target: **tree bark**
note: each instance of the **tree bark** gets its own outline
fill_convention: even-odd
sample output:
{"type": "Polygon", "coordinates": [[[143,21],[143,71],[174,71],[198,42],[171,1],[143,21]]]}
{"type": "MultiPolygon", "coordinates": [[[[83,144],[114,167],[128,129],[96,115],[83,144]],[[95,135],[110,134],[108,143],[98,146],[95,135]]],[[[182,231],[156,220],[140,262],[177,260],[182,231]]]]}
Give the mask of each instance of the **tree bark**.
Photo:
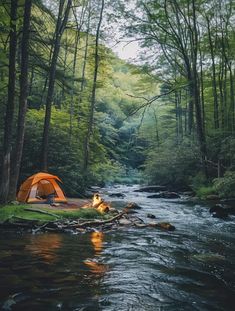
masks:
{"type": "Polygon", "coordinates": [[[72,70],[73,80],[72,84],[73,84],[71,93],[70,112],[70,126],[69,137],[70,143],[72,138],[73,124],[74,111],[75,103],[74,93],[75,87],[76,69],[78,54],[80,40],[81,30],[84,22],[84,18],[85,12],[87,8],[88,4],[88,1],[85,5],[85,1],[83,0],[82,5],[82,9],[79,21],[77,18],[76,13],[73,8],[73,12],[76,23],[76,31],[77,31],[75,39],[74,49],[74,53],[72,70]]]}
{"type": "Polygon", "coordinates": [[[9,190],[10,176],[11,148],[13,128],[13,123],[15,103],[15,91],[16,69],[16,63],[17,41],[17,29],[16,25],[17,19],[17,10],[18,0],[12,0],[11,3],[10,19],[11,17],[10,26],[10,32],[9,55],[9,66],[8,89],[8,99],[5,116],[4,136],[3,141],[3,146],[2,165],[1,170],[0,193],[0,202],[6,204],[9,190]]]}
{"type": "Polygon", "coordinates": [[[60,3],[59,12],[55,32],[56,32],[51,64],[49,75],[48,89],[46,101],[46,109],[44,122],[44,126],[42,142],[41,149],[41,167],[42,171],[48,171],[48,152],[49,138],[49,134],[51,115],[51,111],[53,99],[54,91],[55,79],[57,63],[60,47],[61,38],[67,23],[70,10],[71,6],[72,0],[68,0],[63,17],[64,0],[61,0],[60,3]]]}
{"type": "Polygon", "coordinates": [[[193,67],[192,65],[193,71],[193,91],[195,108],[196,118],[197,132],[198,138],[201,154],[203,170],[207,179],[208,175],[206,162],[207,156],[207,150],[205,133],[203,129],[202,115],[200,101],[200,93],[198,79],[197,63],[198,53],[198,32],[197,28],[196,9],[195,0],[192,0],[193,30],[193,67]]]}
{"type": "Polygon", "coordinates": [[[213,43],[212,41],[210,27],[210,23],[208,17],[206,17],[207,22],[207,26],[209,42],[211,56],[212,66],[212,86],[213,90],[214,106],[214,125],[215,129],[219,128],[219,116],[218,99],[217,88],[216,77],[215,60],[213,43]]]}
{"type": "Polygon", "coordinates": [[[87,26],[85,42],[85,49],[83,62],[82,71],[81,83],[80,90],[78,97],[78,106],[77,104],[78,109],[77,120],[79,125],[80,120],[79,111],[83,98],[83,93],[85,86],[85,82],[86,68],[88,52],[89,37],[90,27],[91,9],[90,1],[89,0],[88,9],[88,15],[87,26]]]}
{"type": "Polygon", "coordinates": [[[28,86],[28,74],[29,48],[30,26],[30,18],[31,14],[32,0],[25,0],[24,17],[22,38],[21,51],[22,58],[21,59],[20,84],[19,106],[18,119],[17,137],[16,142],[16,147],[15,154],[13,158],[14,160],[11,166],[11,171],[10,186],[9,191],[8,200],[15,200],[20,169],[23,149],[24,142],[25,126],[25,120],[27,108],[28,86]]]}
{"type": "Polygon", "coordinates": [[[90,139],[92,134],[94,117],[95,105],[96,97],[97,79],[98,75],[99,59],[99,44],[100,30],[102,21],[104,6],[104,0],[102,0],[101,8],[100,13],[99,20],[96,32],[95,49],[95,59],[93,83],[91,98],[90,112],[88,124],[87,134],[85,139],[84,148],[84,160],[83,171],[85,180],[87,176],[87,172],[89,157],[90,139]]]}

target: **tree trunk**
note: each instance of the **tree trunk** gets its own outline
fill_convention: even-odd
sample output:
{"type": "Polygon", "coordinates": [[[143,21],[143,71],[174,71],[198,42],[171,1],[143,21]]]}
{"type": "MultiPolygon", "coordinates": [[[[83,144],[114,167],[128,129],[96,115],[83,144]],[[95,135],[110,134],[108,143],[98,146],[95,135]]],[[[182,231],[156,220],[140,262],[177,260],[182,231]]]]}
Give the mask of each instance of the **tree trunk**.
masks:
{"type": "Polygon", "coordinates": [[[214,49],[212,41],[210,27],[210,23],[208,18],[206,18],[207,20],[207,24],[209,43],[211,56],[212,64],[212,83],[214,102],[214,125],[215,129],[219,128],[219,117],[218,100],[217,87],[216,78],[215,59],[214,53],[214,49]]]}
{"type": "Polygon", "coordinates": [[[25,128],[25,120],[27,107],[28,85],[28,71],[29,49],[30,23],[30,19],[32,3],[32,0],[25,0],[24,16],[23,29],[21,51],[22,58],[21,60],[20,83],[19,107],[18,118],[18,123],[16,144],[16,148],[15,153],[14,160],[11,166],[11,175],[9,192],[8,199],[11,200],[15,200],[19,175],[22,156],[24,140],[25,128]]]}
{"type": "Polygon", "coordinates": [[[192,0],[193,18],[193,67],[192,65],[193,73],[193,90],[195,109],[196,118],[197,132],[200,149],[201,153],[203,170],[207,179],[208,175],[206,162],[207,156],[207,150],[205,133],[203,127],[202,116],[200,100],[200,93],[198,79],[197,63],[198,53],[198,33],[197,28],[196,11],[195,0],[192,0]]]}
{"type": "Polygon", "coordinates": [[[74,109],[75,105],[74,100],[75,102],[74,95],[75,83],[76,73],[76,69],[78,54],[79,45],[80,41],[81,29],[84,22],[84,16],[86,9],[88,5],[88,1],[85,6],[85,1],[83,0],[82,7],[81,15],[79,21],[77,18],[76,13],[73,8],[74,19],[75,17],[77,31],[75,39],[74,50],[74,54],[72,72],[73,79],[72,84],[71,98],[70,107],[70,126],[69,137],[70,143],[72,138],[73,125],[74,109]]]}
{"type": "Polygon", "coordinates": [[[41,149],[41,160],[42,166],[41,164],[42,171],[48,171],[48,152],[49,138],[49,134],[51,115],[51,109],[53,100],[55,80],[56,71],[58,56],[59,55],[61,38],[68,20],[68,18],[71,6],[72,0],[68,0],[65,10],[64,17],[62,17],[64,4],[64,0],[61,0],[60,3],[59,12],[57,21],[55,39],[50,70],[49,75],[48,89],[46,101],[46,110],[45,115],[43,135],[41,149]]]}
{"type": "Polygon", "coordinates": [[[88,124],[87,134],[85,139],[84,148],[84,160],[83,171],[85,179],[86,179],[87,175],[87,169],[88,167],[89,155],[90,139],[92,134],[95,105],[96,97],[97,79],[98,75],[99,57],[99,44],[100,30],[102,19],[104,7],[104,0],[102,0],[101,8],[100,13],[99,20],[96,32],[95,49],[95,57],[94,72],[93,83],[91,99],[90,112],[88,124]]]}
{"type": "Polygon", "coordinates": [[[91,9],[90,1],[89,0],[88,9],[88,15],[87,26],[85,44],[85,49],[83,62],[82,71],[81,83],[80,90],[78,97],[78,112],[77,119],[79,125],[80,118],[79,113],[79,109],[83,99],[83,93],[85,85],[85,80],[86,68],[88,52],[89,37],[90,27],[91,9]]]}
{"type": "Polygon", "coordinates": [[[11,27],[10,32],[9,59],[9,66],[8,89],[8,99],[5,116],[4,136],[3,141],[3,146],[2,165],[1,170],[0,193],[0,202],[6,204],[9,190],[10,177],[11,147],[13,128],[14,107],[15,93],[16,66],[17,39],[17,30],[16,26],[17,18],[17,8],[18,0],[12,0],[11,3],[10,19],[11,17],[10,26],[11,27]]]}
{"type": "Polygon", "coordinates": [[[204,93],[204,86],[203,69],[202,60],[203,62],[201,47],[200,49],[200,44],[199,46],[200,62],[200,83],[201,99],[202,116],[203,130],[205,133],[206,129],[205,123],[206,125],[205,118],[206,118],[205,111],[204,93]]]}

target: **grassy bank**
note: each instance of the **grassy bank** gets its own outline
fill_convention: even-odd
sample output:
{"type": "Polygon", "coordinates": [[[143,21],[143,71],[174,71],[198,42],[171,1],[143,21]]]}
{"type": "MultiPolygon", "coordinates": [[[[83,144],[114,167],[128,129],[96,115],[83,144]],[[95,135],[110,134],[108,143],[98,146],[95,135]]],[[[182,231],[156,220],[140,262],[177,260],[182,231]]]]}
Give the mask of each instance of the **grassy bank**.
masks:
{"type": "Polygon", "coordinates": [[[23,220],[36,220],[43,223],[45,222],[58,220],[63,219],[75,219],[82,218],[87,219],[102,218],[104,217],[99,212],[94,209],[80,209],[71,211],[71,210],[65,211],[67,210],[57,210],[53,209],[44,207],[36,207],[43,212],[45,212],[45,214],[39,212],[24,210],[30,208],[36,208],[31,205],[5,205],[0,207],[0,222],[9,221],[19,218],[23,220]]]}

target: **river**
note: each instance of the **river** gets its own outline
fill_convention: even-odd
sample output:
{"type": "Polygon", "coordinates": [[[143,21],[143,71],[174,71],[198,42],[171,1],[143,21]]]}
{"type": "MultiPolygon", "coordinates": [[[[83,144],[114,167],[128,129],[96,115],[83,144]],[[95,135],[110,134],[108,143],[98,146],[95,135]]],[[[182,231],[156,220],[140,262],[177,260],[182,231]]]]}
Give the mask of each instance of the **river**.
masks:
{"type": "Polygon", "coordinates": [[[138,216],[146,220],[147,212],[155,215],[158,221],[166,221],[171,223],[177,228],[173,233],[150,228],[133,228],[103,233],[97,232],[76,235],[48,233],[34,235],[25,233],[7,232],[0,232],[0,309],[5,310],[66,310],[89,311],[95,310],[120,311],[132,310],[137,311],[161,311],[224,310],[228,311],[234,310],[235,300],[235,215],[225,221],[211,217],[206,206],[198,204],[186,204],[184,198],[179,200],[155,199],[147,199],[147,193],[138,193],[133,191],[138,186],[120,186],[116,188],[107,188],[103,190],[105,196],[108,200],[108,193],[115,192],[122,192],[127,196],[123,199],[115,199],[115,204],[125,201],[134,202],[142,206],[138,216]]]}

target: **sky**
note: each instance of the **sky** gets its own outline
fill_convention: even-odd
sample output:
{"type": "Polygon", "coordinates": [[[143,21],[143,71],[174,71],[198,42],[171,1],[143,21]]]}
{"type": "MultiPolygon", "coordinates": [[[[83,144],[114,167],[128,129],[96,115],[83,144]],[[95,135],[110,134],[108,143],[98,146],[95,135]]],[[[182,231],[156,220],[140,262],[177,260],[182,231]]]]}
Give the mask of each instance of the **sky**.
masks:
{"type": "Polygon", "coordinates": [[[139,49],[139,45],[137,41],[133,41],[135,42],[126,43],[128,42],[121,42],[116,45],[113,47],[111,47],[114,52],[118,55],[118,57],[124,60],[132,62],[133,61],[136,59],[140,48],[139,49]]]}

